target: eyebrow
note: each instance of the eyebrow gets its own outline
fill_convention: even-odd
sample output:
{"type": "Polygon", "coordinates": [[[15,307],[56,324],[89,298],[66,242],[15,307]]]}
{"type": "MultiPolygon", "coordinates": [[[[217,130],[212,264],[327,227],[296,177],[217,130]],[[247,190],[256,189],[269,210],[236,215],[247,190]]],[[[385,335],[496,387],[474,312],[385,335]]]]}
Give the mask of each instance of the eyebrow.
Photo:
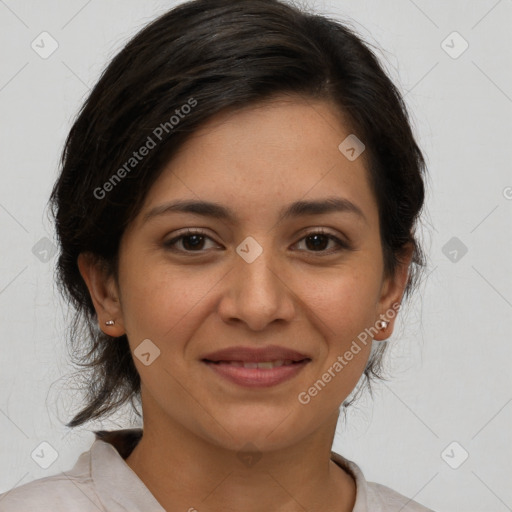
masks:
{"type": "MultiPolygon", "coordinates": [[[[361,209],[355,204],[346,198],[334,197],[328,197],[320,200],[302,201],[296,201],[285,207],[279,213],[278,221],[280,222],[288,219],[302,216],[327,214],[335,212],[355,214],[367,223],[368,221],[361,209]]],[[[175,212],[188,213],[209,217],[230,222],[234,222],[236,216],[232,210],[218,203],[206,201],[188,200],[177,200],[177,201],[160,205],[153,208],[143,216],[143,223],[144,223],[155,217],[175,212]]]]}

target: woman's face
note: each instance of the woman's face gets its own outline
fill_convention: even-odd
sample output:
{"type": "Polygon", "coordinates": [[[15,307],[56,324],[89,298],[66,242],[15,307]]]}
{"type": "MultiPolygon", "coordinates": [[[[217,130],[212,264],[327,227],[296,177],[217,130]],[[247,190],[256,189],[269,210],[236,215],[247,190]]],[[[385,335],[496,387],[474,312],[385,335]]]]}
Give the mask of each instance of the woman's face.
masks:
{"type": "MultiPolygon", "coordinates": [[[[141,212],[123,236],[120,248],[118,286],[113,286],[120,303],[106,301],[96,309],[103,329],[116,337],[126,332],[142,384],[143,419],[164,428],[169,421],[217,445],[237,449],[250,441],[262,450],[295,444],[337,417],[337,410],[359,380],[370,354],[371,339],[361,342],[364,333],[402,297],[407,268],[392,280],[385,279],[376,200],[370,189],[363,156],[350,161],[338,147],[350,133],[328,103],[285,98],[212,119],[191,138],[166,168],[149,192],[141,212]],[[230,348],[264,348],[271,345],[301,353],[307,361],[285,369],[237,368],[235,363],[209,363],[204,360],[215,351],[230,348]],[[167,207],[176,201],[211,202],[229,216],[186,211],[167,207]],[[326,204],[330,199],[340,201],[338,208],[324,211],[320,207],[294,208],[285,218],[280,215],[297,202],[326,204]],[[265,386],[254,385],[255,379],[266,371],[278,376],[288,372],[290,378],[265,386]],[[116,327],[105,329],[103,320],[116,319],[116,327]],[[223,372],[243,380],[227,378],[223,372]]],[[[389,338],[393,325],[392,319],[387,329],[376,335],[377,340],[389,338]]],[[[229,355],[229,361],[244,357],[250,362],[251,355],[229,355]]],[[[266,359],[282,359],[278,353],[266,359]]]]}

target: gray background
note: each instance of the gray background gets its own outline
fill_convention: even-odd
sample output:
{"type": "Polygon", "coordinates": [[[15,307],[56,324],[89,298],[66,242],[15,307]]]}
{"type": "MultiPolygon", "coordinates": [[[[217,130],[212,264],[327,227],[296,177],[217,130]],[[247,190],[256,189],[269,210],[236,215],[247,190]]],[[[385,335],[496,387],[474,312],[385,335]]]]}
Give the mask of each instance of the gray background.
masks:
{"type": "MultiPolygon", "coordinates": [[[[380,482],[438,511],[497,512],[512,510],[511,464],[512,438],[511,314],[512,310],[512,174],[510,170],[512,138],[512,51],[511,46],[512,0],[450,1],[309,1],[311,8],[349,22],[364,39],[384,49],[377,54],[405,96],[419,143],[426,155],[430,174],[426,213],[421,233],[430,259],[427,278],[415,300],[400,315],[387,364],[394,379],[377,386],[374,401],[367,396],[340,422],[333,449],[358,463],[369,480],[380,482]]],[[[1,340],[0,401],[1,458],[0,493],[33,480],[69,469],[80,453],[91,447],[93,428],[119,428],[133,425],[126,409],[110,421],[89,424],[74,431],[63,426],[76,409],[79,392],[72,384],[65,343],[66,309],[53,285],[54,233],[44,208],[58,170],[60,151],[75,114],[106,64],[134,33],[177,2],[149,0],[32,1],[0,0],[0,92],[1,146],[0,229],[1,234],[0,289],[1,340]],[[50,444],[59,457],[45,470],[30,456],[43,441],[50,444]],[[48,51],[52,40],[39,35],[46,30],[58,44],[57,50],[45,59],[31,47],[32,41],[48,51]]]]}

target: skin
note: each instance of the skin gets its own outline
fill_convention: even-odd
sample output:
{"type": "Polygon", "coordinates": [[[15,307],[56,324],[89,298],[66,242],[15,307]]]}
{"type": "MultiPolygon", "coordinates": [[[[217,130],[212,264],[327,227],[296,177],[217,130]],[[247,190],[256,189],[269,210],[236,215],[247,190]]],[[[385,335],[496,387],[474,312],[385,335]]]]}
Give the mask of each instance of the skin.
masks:
{"type": "MultiPolygon", "coordinates": [[[[231,511],[262,512],[275,511],[352,510],[356,493],[354,479],[329,458],[341,404],[361,377],[370,353],[370,344],[360,344],[361,350],[306,406],[297,400],[298,393],[308,390],[349,347],[358,334],[368,328],[402,299],[412,255],[410,248],[394,276],[385,277],[376,200],[369,186],[364,155],[350,162],[337,147],[352,131],[330,103],[293,96],[281,96],[262,104],[213,117],[188,140],[149,191],[142,210],[121,239],[118,280],[104,272],[86,253],[79,256],[79,268],[93,299],[101,329],[113,336],[127,334],[132,352],[147,338],[159,348],[161,354],[147,367],[135,356],[134,361],[140,376],[145,435],[126,461],[166,510],[231,511]],[[209,352],[236,345],[258,347],[275,344],[305,352],[313,360],[295,377],[269,389],[244,388],[221,378],[200,360],[209,352]],[[187,213],[168,213],[143,222],[143,217],[153,207],[178,199],[213,200],[235,211],[233,222],[187,213]],[[362,210],[365,219],[346,211],[278,220],[278,211],[293,201],[319,199],[334,196],[349,199],[362,210]],[[250,264],[234,251],[247,236],[253,237],[264,251],[250,264]],[[350,251],[321,236],[318,250],[308,237],[320,228],[350,244],[350,251]],[[203,229],[207,238],[177,240],[173,250],[163,244],[182,234],[182,228],[203,229]],[[249,468],[237,456],[249,442],[262,457],[249,468]],[[110,328],[104,324],[112,318],[116,323],[110,328]]],[[[387,328],[376,333],[375,340],[385,340],[393,333],[393,317],[387,328]]]]}

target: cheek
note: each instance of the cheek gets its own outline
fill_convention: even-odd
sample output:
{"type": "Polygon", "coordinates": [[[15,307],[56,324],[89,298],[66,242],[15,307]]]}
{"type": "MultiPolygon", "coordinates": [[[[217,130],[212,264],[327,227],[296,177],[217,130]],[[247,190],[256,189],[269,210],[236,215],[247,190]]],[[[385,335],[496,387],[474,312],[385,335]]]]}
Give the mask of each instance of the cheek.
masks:
{"type": "Polygon", "coordinates": [[[312,279],[304,278],[301,285],[305,306],[311,308],[324,324],[329,339],[344,339],[348,336],[356,334],[362,329],[374,323],[376,307],[378,300],[378,288],[379,278],[371,267],[359,268],[355,265],[337,270],[331,271],[325,277],[312,279]]]}
{"type": "MultiPolygon", "coordinates": [[[[351,266],[331,275],[329,280],[317,281],[315,286],[303,291],[309,295],[304,302],[310,305],[313,313],[312,318],[316,318],[317,328],[322,332],[326,342],[323,347],[324,352],[321,372],[330,372],[331,378],[334,373],[337,377],[331,379],[337,383],[332,387],[342,388],[350,390],[360,377],[363,371],[369,356],[372,342],[370,329],[377,319],[376,314],[376,305],[378,301],[378,278],[370,268],[366,267],[364,271],[351,266]]],[[[326,374],[325,378],[330,381],[330,377],[326,374]]]]}
{"type": "Polygon", "coordinates": [[[190,315],[214,289],[216,283],[222,278],[220,274],[190,266],[171,270],[168,264],[137,265],[133,261],[131,272],[127,266],[124,274],[123,313],[125,320],[125,327],[129,337],[145,339],[153,337],[163,343],[167,339],[185,326],[190,315]]]}

